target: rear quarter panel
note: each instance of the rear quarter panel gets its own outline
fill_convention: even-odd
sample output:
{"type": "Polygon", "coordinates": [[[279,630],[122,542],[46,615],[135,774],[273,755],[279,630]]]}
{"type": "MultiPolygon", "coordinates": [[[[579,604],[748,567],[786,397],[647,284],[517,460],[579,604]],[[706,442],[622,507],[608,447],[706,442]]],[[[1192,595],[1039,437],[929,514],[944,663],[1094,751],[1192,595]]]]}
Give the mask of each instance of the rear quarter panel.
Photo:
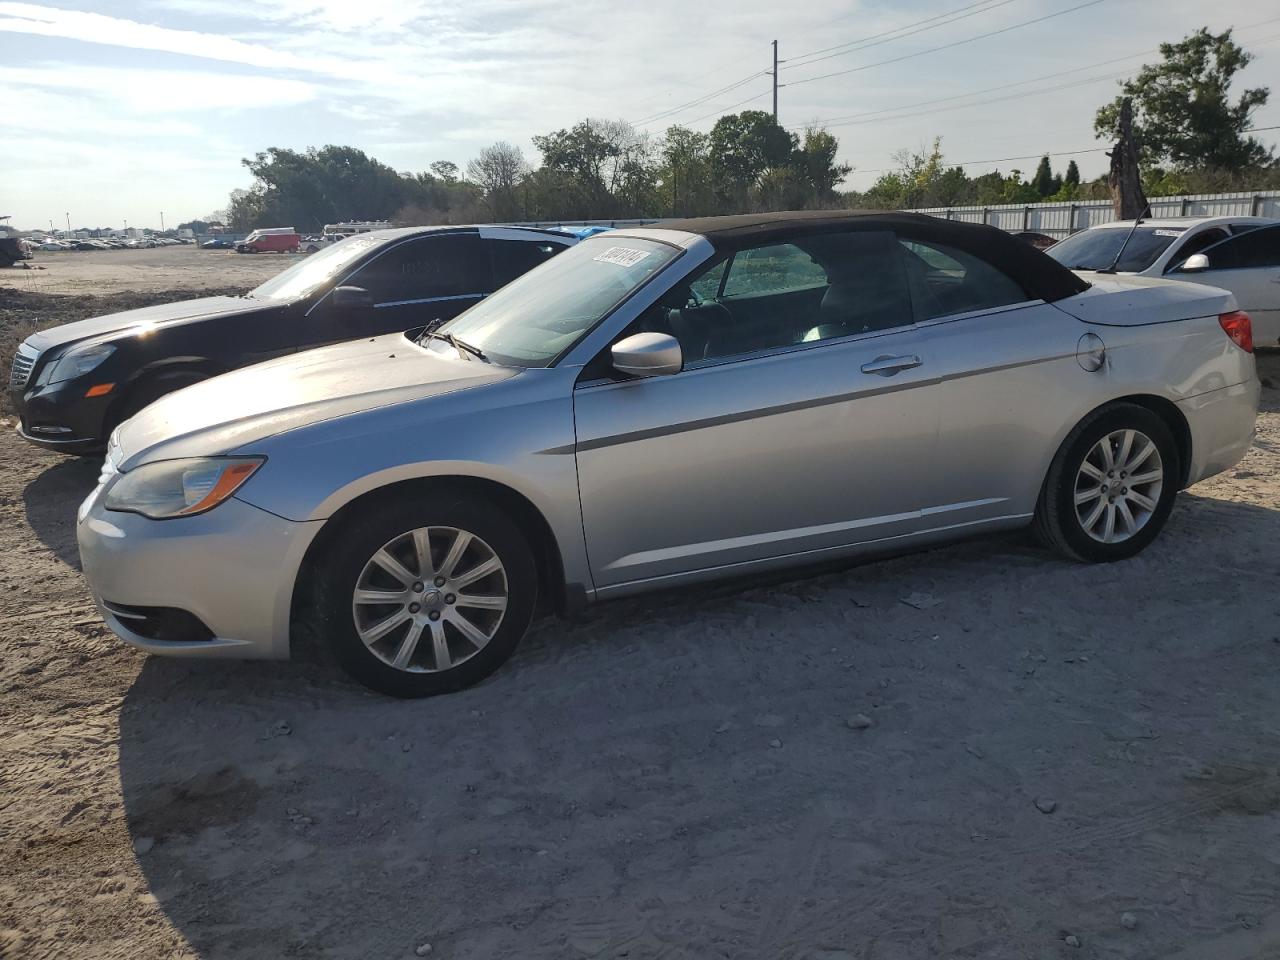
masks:
{"type": "Polygon", "coordinates": [[[1112,401],[1131,396],[1155,396],[1176,404],[1254,378],[1252,358],[1226,339],[1215,316],[1142,326],[1104,326],[1086,323],[1052,305],[1038,305],[933,324],[928,331],[928,359],[940,383],[940,414],[937,464],[924,507],[974,501],[975,507],[951,515],[961,522],[1031,515],[1050,464],[1069,432],[1090,412],[1112,401]],[[1080,339],[1091,332],[1105,344],[1105,363],[1099,371],[1085,371],[1076,356],[1080,339]]]}

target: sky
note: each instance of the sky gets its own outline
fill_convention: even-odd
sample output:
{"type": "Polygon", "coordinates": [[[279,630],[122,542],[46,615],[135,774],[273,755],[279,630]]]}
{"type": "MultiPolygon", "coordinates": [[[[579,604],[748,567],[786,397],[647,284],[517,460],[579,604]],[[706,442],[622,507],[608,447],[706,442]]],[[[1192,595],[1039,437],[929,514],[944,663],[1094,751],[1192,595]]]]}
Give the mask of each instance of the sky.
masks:
{"type": "MultiPolygon", "coordinates": [[[[1106,159],[1091,130],[1094,111],[1165,41],[1174,41],[1199,27],[1236,28],[1238,41],[1257,56],[1236,83],[1271,87],[1274,101],[1257,112],[1255,126],[1280,126],[1280,11],[1271,0],[857,0],[648,0],[644,3],[573,0],[262,0],[61,0],[49,4],[0,1],[0,79],[3,83],[6,173],[0,208],[18,228],[105,226],[169,226],[223,209],[229,192],[252,182],[240,160],[272,146],[354,145],[401,171],[421,171],[437,160],[465,162],[487,144],[508,139],[538,162],[530,138],[591,117],[626,119],[659,135],[672,122],[708,131],[721,112],[771,107],[771,40],[779,41],[779,120],[793,130],[824,123],[841,141],[841,158],[856,167],[845,186],[865,190],[903,148],[920,149],[940,135],[947,163],[966,162],[968,173],[1035,167],[1033,154],[1056,153],[1055,170],[1074,158],[1086,178],[1105,172],[1106,159]]],[[[1280,143],[1280,129],[1259,134],[1269,145],[1280,143]]]]}

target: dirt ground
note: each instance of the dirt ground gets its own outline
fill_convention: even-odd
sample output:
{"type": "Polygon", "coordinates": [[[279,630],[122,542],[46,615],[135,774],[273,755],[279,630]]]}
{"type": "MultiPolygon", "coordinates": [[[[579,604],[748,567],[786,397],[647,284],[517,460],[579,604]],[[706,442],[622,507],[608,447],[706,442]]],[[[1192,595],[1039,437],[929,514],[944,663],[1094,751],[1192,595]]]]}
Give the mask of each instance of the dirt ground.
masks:
{"type": "Polygon", "coordinates": [[[758,958],[762,960],[905,960],[918,957],[1235,959],[1280,957],[1280,593],[1280,355],[1262,359],[1267,384],[1257,443],[1240,466],[1183,494],[1165,533],[1140,558],[1106,567],[1068,564],[1010,535],[805,578],[732,584],[603,605],[575,624],[542,621],[508,665],[479,688],[422,703],[382,700],[314,663],[242,664],[149,659],[119,644],[96,619],[80,574],[74,536],[75,505],[92,488],[98,464],[43,453],[0,431],[0,958],[556,958],[758,958]]]}
{"type": "Polygon", "coordinates": [[[122,249],[103,251],[36,252],[33,259],[9,269],[0,269],[0,286],[12,286],[28,292],[59,294],[100,294],[104,292],[124,292],[143,293],[169,290],[238,287],[246,290],[261,283],[287,266],[306,257],[301,254],[238,254],[231,250],[204,250],[189,244],[138,250],[122,249]]]}

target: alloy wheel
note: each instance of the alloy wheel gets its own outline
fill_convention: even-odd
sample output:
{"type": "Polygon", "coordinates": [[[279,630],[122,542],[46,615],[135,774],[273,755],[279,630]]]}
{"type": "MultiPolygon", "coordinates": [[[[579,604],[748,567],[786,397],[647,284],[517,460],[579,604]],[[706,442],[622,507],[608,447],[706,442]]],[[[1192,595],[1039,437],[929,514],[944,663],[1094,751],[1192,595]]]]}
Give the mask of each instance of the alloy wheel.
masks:
{"type": "Polygon", "coordinates": [[[1085,457],[1077,473],[1074,490],[1074,501],[1077,518],[1082,529],[1094,540],[1107,544],[1121,543],[1136,535],[1150,519],[1160,502],[1164,478],[1164,467],[1157,445],[1140,430],[1122,429],[1111,432],[1099,440],[1085,457]]]}
{"type": "Polygon", "coordinates": [[[469,660],[495,638],[510,601],[504,564],[487,542],[467,531],[443,525],[413,529],[386,542],[363,566],[352,596],[352,612],[357,633],[369,651],[392,668],[415,673],[435,673],[449,670],[469,660]]]}

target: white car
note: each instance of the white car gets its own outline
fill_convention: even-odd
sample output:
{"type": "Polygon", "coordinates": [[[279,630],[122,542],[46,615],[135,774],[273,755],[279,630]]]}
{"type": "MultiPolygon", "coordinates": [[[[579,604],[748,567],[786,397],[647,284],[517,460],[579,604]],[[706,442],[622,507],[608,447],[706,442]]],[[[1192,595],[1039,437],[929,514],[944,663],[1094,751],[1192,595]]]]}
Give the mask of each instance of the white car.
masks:
{"type": "Polygon", "coordinates": [[[1048,255],[1074,271],[1087,274],[1111,273],[1173,279],[1223,288],[1233,293],[1240,308],[1250,315],[1255,343],[1266,348],[1280,345],[1280,221],[1258,217],[1213,217],[1156,219],[1107,223],[1078,233],[1045,250],[1048,255]]]}

